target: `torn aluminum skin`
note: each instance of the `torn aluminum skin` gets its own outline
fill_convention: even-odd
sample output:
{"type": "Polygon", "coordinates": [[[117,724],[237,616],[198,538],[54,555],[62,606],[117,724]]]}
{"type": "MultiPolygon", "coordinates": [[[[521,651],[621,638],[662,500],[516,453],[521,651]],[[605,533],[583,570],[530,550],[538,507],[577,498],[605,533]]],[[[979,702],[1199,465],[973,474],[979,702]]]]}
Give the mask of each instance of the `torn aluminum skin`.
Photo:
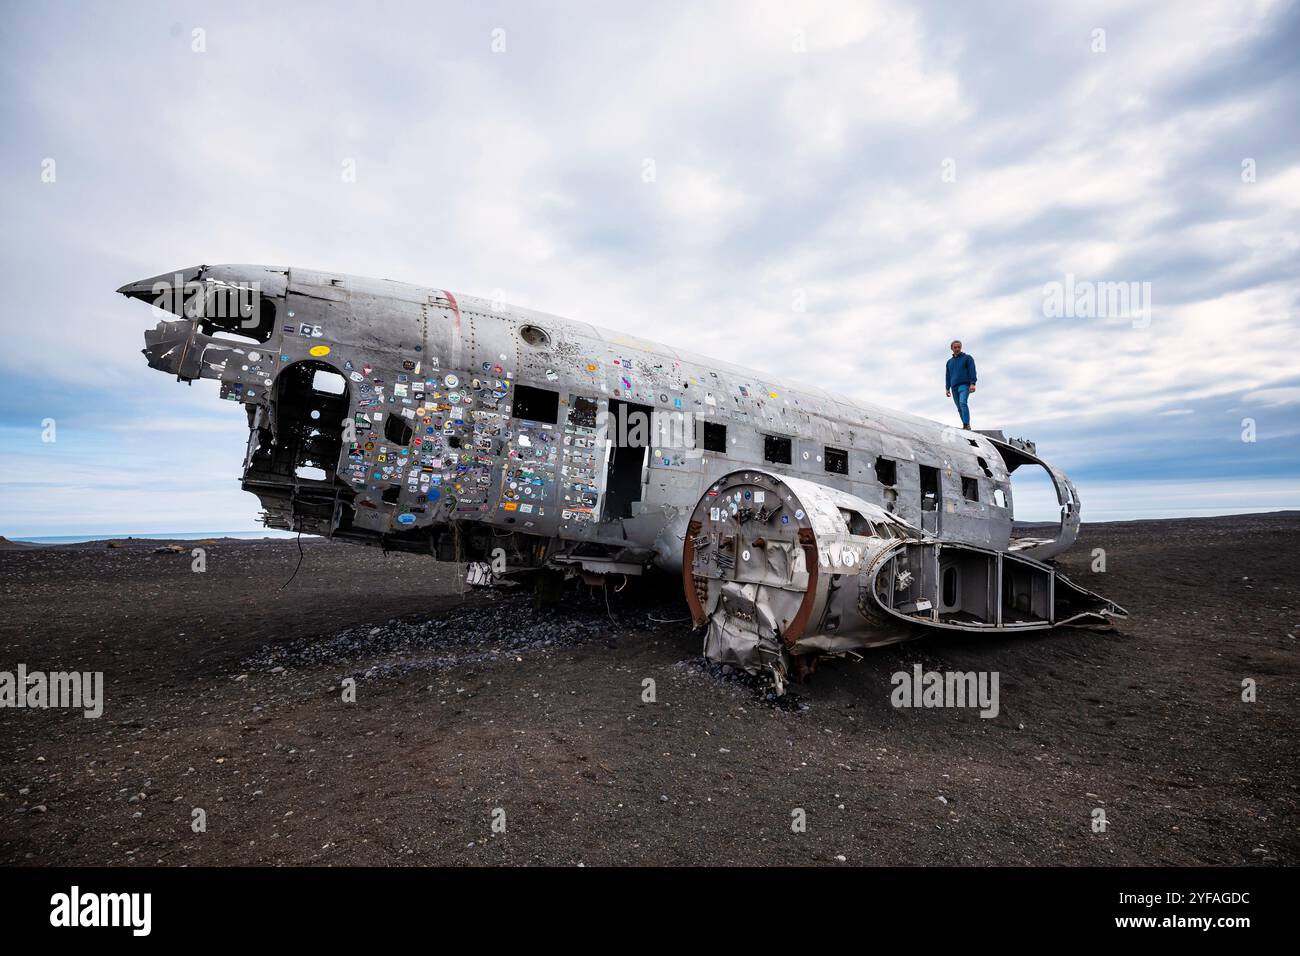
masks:
{"type": "Polygon", "coordinates": [[[1122,608],[1075,584],[1048,564],[1021,555],[936,539],[861,498],[800,478],[750,468],[724,475],[707,490],[692,513],[685,544],[683,580],[694,623],[705,628],[705,654],[712,660],[733,664],[749,672],[771,671],[778,686],[808,669],[808,658],[895,643],[934,629],[998,633],[1045,629],[1064,624],[1103,623],[1126,615],[1122,608]]]}

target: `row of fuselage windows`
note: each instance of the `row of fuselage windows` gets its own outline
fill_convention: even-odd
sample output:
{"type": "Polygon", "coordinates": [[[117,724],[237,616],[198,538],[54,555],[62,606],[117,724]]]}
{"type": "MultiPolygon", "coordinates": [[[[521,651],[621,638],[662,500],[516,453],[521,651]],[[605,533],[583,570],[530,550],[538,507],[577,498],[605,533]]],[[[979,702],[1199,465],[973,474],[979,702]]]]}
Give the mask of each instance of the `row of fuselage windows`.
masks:
{"type": "MultiPolygon", "coordinates": [[[[764,435],[764,460],[777,464],[791,464],[793,459],[793,443],[791,438],[783,436],[764,435]]],[[[830,446],[824,446],[822,459],[824,471],[835,474],[848,475],[848,451],[830,446]]],[[[875,472],[878,483],[888,487],[897,485],[897,461],[882,456],[875,459],[875,472]]],[[[937,502],[939,495],[939,471],[935,468],[921,465],[922,489],[923,496],[937,502]]],[[[979,484],[975,477],[961,476],[963,498],[972,501],[979,501],[979,484]]],[[[706,450],[726,453],[725,425],[713,426],[720,431],[720,439],[712,448],[708,440],[708,425],[706,425],[706,450]]]]}
{"type": "MultiPolygon", "coordinates": [[[[518,384],[514,390],[512,416],[554,425],[558,422],[558,392],[518,384]]],[[[793,464],[793,439],[786,436],[764,435],[764,460],[777,464],[793,464]]],[[[727,427],[724,423],[705,421],[703,425],[703,445],[705,451],[727,455],[727,427]]],[[[848,450],[824,446],[822,459],[824,470],[829,473],[849,475],[848,450]]],[[[878,457],[875,462],[876,480],[883,486],[895,486],[897,482],[897,462],[889,458],[878,457]]],[[[939,494],[937,469],[921,466],[923,496],[937,501],[939,494]]],[[[971,501],[979,501],[978,480],[972,477],[961,476],[963,497],[971,501]]],[[[389,434],[390,440],[397,440],[397,436],[389,434]]]]}
{"type": "MultiPolygon", "coordinates": [[[[793,440],[788,436],[764,435],[764,460],[776,464],[793,464],[793,440]]],[[[824,471],[835,474],[848,475],[848,451],[830,446],[824,446],[822,459],[824,471]]],[[[704,430],[705,451],[726,454],[726,425],[717,423],[706,423],[704,430]]],[[[875,477],[880,485],[891,487],[897,484],[897,461],[882,456],[875,459],[875,477]]],[[[926,466],[921,466],[923,495],[935,500],[939,498],[939,470],[926,466]]],[[[963,498],[972,501],[979,501],[979,487],[977,478],[961,476],[963,498]]]]}

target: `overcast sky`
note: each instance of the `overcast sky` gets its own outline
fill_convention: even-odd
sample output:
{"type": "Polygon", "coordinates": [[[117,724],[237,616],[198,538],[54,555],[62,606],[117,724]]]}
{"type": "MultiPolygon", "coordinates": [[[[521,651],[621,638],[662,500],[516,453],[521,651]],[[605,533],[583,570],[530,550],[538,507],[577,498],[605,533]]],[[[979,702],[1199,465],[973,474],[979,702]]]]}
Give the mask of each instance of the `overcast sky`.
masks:
{"type": "Polygon", "coordinates": [[[148,368],[139,352],[150,311],[113,294],[126,281],[200,263],[247,262],[292,265],[397,279],[483,295],[638,334],[942,421],[956,421],[941,381],[948,340],[960,336],[979,363],[974,425],[1029,438],[1079,483],[1085,520],[1300,508],[1300,8],[1293,2],[901,4],[541,3],[295,4],[7,3],[3,9],[0,108],[4,229],[0,535],[252,530],[258,501],[237,488],[247,428],[242,409],[217,400],[214,381],[183,386],[148,368]],[[1135,306],[1121,316],[1050,314],[1051,283],[1137,282],[1135,306]],[[42,421],[53,418],[58,440],[42,442],[42,421]]]}

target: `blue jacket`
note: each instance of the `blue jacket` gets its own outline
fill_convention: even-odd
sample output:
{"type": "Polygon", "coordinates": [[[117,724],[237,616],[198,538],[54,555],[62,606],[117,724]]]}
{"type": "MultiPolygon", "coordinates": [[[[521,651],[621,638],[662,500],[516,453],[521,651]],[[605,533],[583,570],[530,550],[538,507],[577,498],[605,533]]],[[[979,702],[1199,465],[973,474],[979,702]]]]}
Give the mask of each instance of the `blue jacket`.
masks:
{"type": "Polygon", "coordinates": [[[969,354],[962,352],[956,356],[949,358],[946,365],[945,391],[950,391],[954,386],[965,384],[977,384],[975,361],[969,354]]]}

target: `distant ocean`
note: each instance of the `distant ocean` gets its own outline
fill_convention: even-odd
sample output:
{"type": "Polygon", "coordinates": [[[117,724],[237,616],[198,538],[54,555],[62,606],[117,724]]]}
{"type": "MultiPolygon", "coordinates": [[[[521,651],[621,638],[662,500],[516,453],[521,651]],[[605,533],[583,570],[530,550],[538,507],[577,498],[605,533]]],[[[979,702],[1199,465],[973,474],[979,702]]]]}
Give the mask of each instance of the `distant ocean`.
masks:
{"type": "Polygon", "coordinates": [[[182,532],[160,533],[98,533],[75,535],[12,537],[10,541],[40,544],[64,544],[125,538],[179,540],[197,540],[213,538],[226,538],[257,539],[266,537],[277,538],[295,538],[295,533],[272,529],[265,529],[258,531],[182,532]]]}

